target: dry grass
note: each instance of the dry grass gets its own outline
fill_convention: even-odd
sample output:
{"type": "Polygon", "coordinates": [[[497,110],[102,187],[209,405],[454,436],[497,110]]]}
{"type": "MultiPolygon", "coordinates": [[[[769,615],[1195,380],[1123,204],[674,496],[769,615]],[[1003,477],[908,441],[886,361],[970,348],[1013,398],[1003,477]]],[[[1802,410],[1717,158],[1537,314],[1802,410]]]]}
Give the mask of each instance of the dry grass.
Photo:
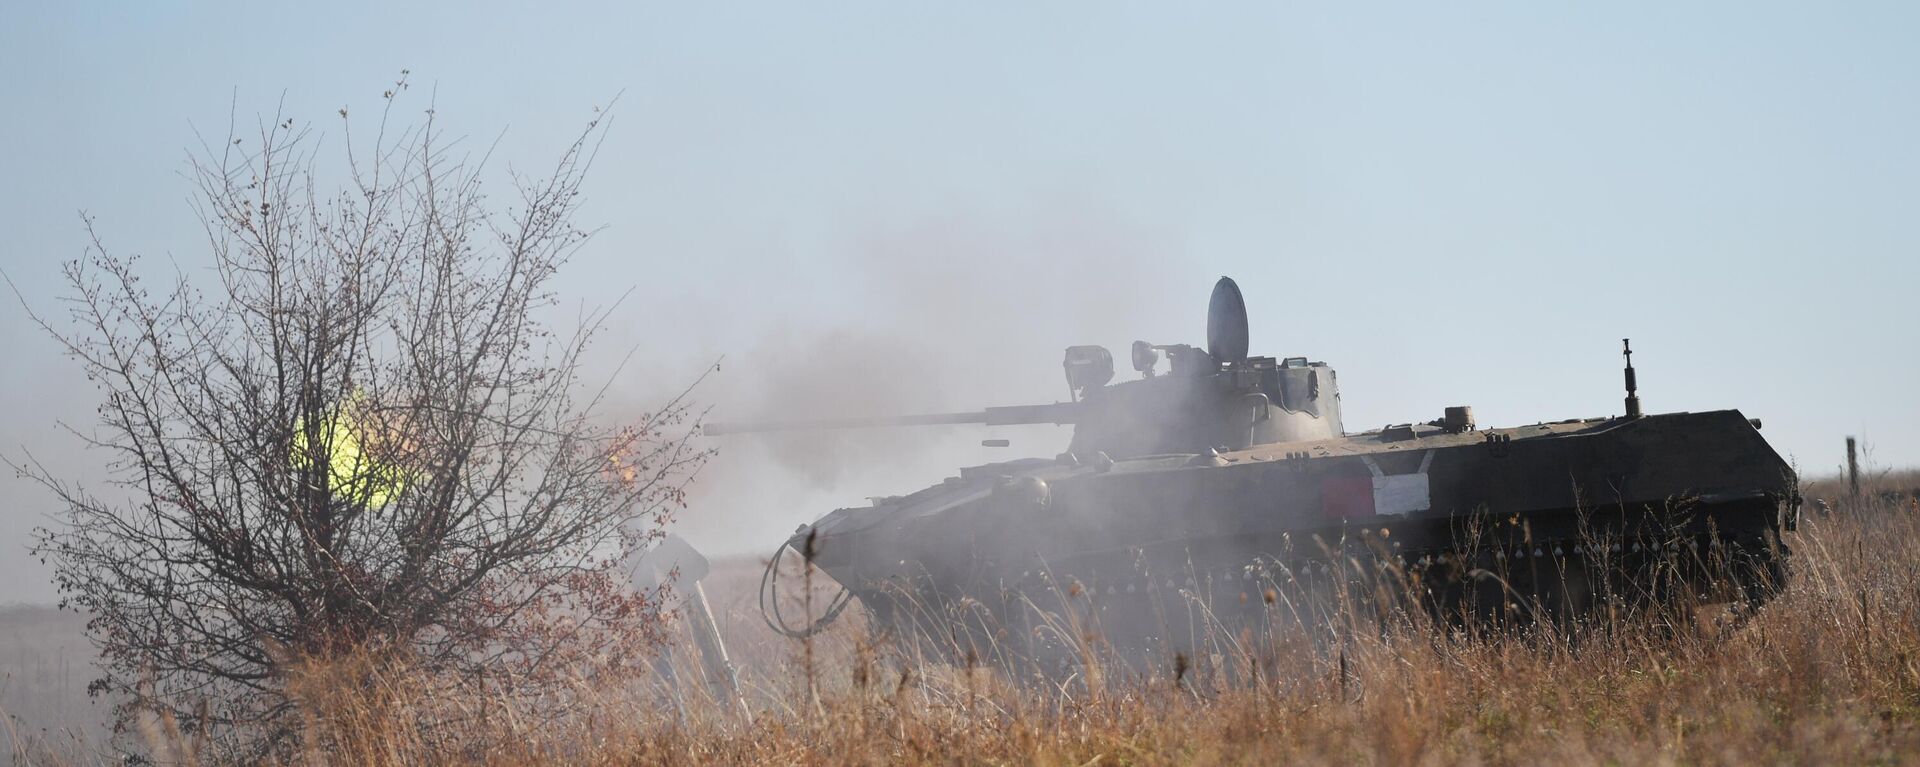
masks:
{"type": "MultiPolygon", "coordinates": [[[[354,661],[293,669],[288,679],[306,714],[302,748],[287,760],[312,764],[555,763],[580,764],[1153,764],[1157,763],[1524,764],[1920,763],[1920,507],[1911,497],[1873,498],[1806,521],[1788,540],[1796,553],[1789,591],[1735,630],[1636,617],[1564,637],[1554,632],[1476,639],[1405,626],[1350,632],[1338,643],[1270,648],[1259,682],[1230,685],[1196,672],[1176,684],[1172,670],[1098,687],[1011,685],[990,670],[921,662],[847,619],[806,646],[747,629],[743,594],[718,600],[753,714],[752,723],[695,684],[648,683],[613,690],[582,682],[567,714],[551,715],[527,704],[447,692],[396,667],[354,661]],[[815,656],[811,679],[802,657],[815,656]]],[[[161,759],[194,759],[200,748],[166,722],[151,722],[138,740],[161,759]]],[[[1883,478],[1886,487],[1920,487],[1920,475],[1883,478]]],[[[40,753],[50,761],[91,761],[68,753],[40,753]]],[[[1838,498],[1841,492],[1816,485],[1808,495],[1838,498]]],[[[681,663],[675,675],[698,680],[693,664],[681,663]]],[[[724,572],[712,590],[726,594],[724,572]]]]}
{"type": "MultiPolygon", "coordinates": [[[[92,649],[83,635],[84,617],[50,607],[17,605],[0,607],[0,711],[11,715],[0,718],[0,735],[15,743],[57,744],[62,752],[83,752],[87,744],[102,740],[106,729],[99,724],[101,709],[90,704],[85,692],[87,682],[93,678],[92,649]]],[[[8,754],[0,753],[0,765],[10,764],[8,754]]]]}

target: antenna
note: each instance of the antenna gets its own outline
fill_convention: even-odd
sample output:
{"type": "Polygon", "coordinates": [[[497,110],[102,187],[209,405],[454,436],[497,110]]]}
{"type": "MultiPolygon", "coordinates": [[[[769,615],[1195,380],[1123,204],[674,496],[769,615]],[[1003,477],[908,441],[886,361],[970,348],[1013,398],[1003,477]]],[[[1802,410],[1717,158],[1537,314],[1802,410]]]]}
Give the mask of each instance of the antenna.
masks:
{"type": "Polygon", "coordinates": [[[1631,356],[1630,339],[1623,338],[1622,342],[1625,361],[1624,379],[1626,391],[1625,405],[1626,409],[1626,418],[1633,419],[1638,418],[1643,415],[1640,401],[1637,394],[1637,385],[1635,371],[1632,365],[1631,356]]]}

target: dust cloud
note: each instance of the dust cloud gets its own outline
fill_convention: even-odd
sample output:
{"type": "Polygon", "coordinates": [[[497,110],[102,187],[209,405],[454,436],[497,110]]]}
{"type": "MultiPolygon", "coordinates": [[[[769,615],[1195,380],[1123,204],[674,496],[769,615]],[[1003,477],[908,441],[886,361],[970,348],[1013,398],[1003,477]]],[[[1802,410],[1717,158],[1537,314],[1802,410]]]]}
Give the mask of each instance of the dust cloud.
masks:
{"type": "MultiPolygon", "coordinates": [[[[990,406],[1060,401],[1069,396],[1060,368],[1061,351],[1069,344],[1100,343],[1121,352],[1130,340],[1189,341],[1202,336],[1205,287],[1161,284],[1151,266],[1170,259],[1170,246],[1097,217],[1069,216],[1038,223],[1003,227],[959,218],[888,230],[858,239],[843,261],[829,266],[845,277],[846,291],[816,318],[745,329],[753,343],[727,352],[725,360],[693,396],[711,408],[707,420],[732,422],[970,411],[990,406]]],[[[795,528],[838,507],[864,504],[867,498],[912,492],[972,464],[1058,454],[1071,436],[1068,427],[1049,425],[994,427],[959,425],[731,435],[704,439],[720,451],[696,482],[689,505],[673,528],[711,555],[767,554],[795,528]],[[1010,438],[1010,448],[983,447],[987,438],[1010,438]]]]}

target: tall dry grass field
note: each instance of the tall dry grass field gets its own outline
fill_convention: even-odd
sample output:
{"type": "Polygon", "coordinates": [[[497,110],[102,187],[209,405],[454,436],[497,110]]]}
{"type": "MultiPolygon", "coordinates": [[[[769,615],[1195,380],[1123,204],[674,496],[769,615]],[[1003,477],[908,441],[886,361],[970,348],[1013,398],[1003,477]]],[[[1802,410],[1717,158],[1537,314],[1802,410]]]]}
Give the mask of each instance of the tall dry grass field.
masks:
{"type": "MultiPolygon", "coordinates": [[[[515,701],[456,691],[407,671],[403,664],[362,658],[289,668],[287,680],[305,715],[299,747],[282,758],[302,764],[1159,764],[1920,764],[1920,503],[1911,494],[1920,474],[1882,478],[1856,503],[1830,483],[1814,483],[1807,495],[1836,501],[1828,518],[1810,513],[1787,542],[1794,550],[1792,582],[1785,594],[1742,622],[1716,621],[1714,609],[1614,618],[1576,629],[1483,635],[1438,630],[1423,621],[1353,622],[1332,642],[1277,643],[1247,655],[1264,659],[1258,673],[1221,674],[1175,661],[1160,669],[1108,670],[1097,685],[1082,676],[1016,685],[983,665],[937,663],[867,630],[853,613],[807,643],[777,637],[759,624],[749,566],[721,569],[708,583],[741,674],[745,708],[709,692],[686,643],[640,682],[609,686],[581,678],[567,701],[515,701]]],[[[175,721],[146,720],[125,740],[161,761],[198,762],[214,751],[175,721]]],[[[17,755],[52,764],[101,761],[70,744],[16,738],[17,755]]]]}
{"type": "MultiPolygon", "coordinates": [[[[14,744],[56,744],[66,753],[84,752],[88,745],[102,743],[107,732],[102,723],[105,705],[95,705],[86,694],[87,683],[94,677],[92,649],[83,635],[84,617],[45,606],[14,605],[0,608],[0,712],[6,713],[0,727],[14,744]]],[[[0,765],[13,764],[16,753],[0,754],[0,765]]]]}

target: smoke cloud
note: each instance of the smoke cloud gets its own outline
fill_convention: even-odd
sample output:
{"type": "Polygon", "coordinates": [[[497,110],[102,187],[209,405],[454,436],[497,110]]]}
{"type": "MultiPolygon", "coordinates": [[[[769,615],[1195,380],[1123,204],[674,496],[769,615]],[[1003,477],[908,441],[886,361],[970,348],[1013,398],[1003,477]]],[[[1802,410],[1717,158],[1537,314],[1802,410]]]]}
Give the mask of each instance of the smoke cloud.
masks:
{"type": "MultiPolygon", "coordinates": [[[[707,351],[726,359],[695,394],[715,421],[828,418],[977,410],[988,406],[1058,401],[1069,397],[1059,364],[1066,345],[1098,342],[1122,352],[1132,339],[1197,340],[1204,317],[1204,287],[1184,292],[1156,282],[1151,265],[1171,260],[1171,246],[1098,215],[1066,215],[1011,224],[959,217],[881,230],[855,237],[841,262],[823,266],[849,278],[839,294],[818,297],[818,316],[795,317],[777,326],[733,329],[754,340],[742,349],[707,351]]],[[[868,497],[903,494],[937,482],[966,465],[1059,453],[1071,437],[1068,426],[993,427],[961,425],[792,432],[707,438],[720,451],[696,483],[689,508],[674,528],[711,554],[767,553],[795,528],[837,507],[863,504],[868,497]],[[1011,439],[1009,448],[982,447],[986,438],[1011,439]]]]}

